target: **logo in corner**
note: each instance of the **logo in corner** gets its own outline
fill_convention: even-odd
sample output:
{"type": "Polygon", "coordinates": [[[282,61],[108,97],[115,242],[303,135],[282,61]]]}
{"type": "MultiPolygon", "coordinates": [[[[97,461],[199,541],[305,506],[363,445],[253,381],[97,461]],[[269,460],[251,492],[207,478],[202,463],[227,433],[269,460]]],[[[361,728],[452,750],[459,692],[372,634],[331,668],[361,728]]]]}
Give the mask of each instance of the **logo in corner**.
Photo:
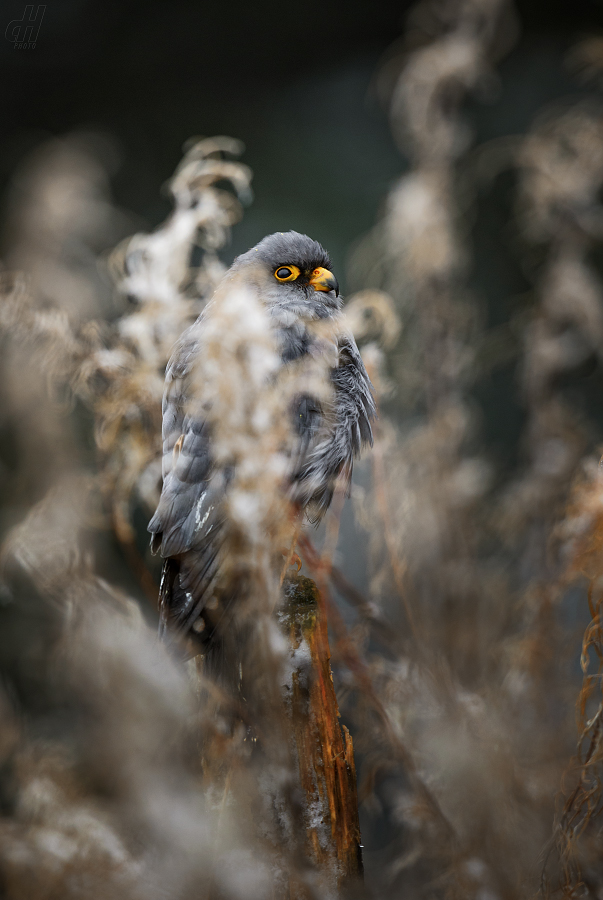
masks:
{"type": "Polygon", "coordinates": [[[27,5],[22,18],[14,20],[8,23],[5,32],[5,38],[9,41],[13,43],[15,49],[35,49],[36,43],[44,13],[46,9],[46,5],[38,5],[35,9],[34,14],[34,5],[27,5]]]}

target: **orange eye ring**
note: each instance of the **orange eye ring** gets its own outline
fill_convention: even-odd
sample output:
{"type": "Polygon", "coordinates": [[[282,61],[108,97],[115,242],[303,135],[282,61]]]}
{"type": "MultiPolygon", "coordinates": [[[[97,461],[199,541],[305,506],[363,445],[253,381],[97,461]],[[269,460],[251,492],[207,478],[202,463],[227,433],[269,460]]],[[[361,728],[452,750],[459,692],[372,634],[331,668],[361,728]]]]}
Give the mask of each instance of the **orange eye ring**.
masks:
{"type": "Polygon", "coordinates": [[[277,268],[274,273],[274,277],[281,282],[288,282],[296,280],[300,274],[300,270],[297,266],[291,265],[284,265],[277,268]]]}

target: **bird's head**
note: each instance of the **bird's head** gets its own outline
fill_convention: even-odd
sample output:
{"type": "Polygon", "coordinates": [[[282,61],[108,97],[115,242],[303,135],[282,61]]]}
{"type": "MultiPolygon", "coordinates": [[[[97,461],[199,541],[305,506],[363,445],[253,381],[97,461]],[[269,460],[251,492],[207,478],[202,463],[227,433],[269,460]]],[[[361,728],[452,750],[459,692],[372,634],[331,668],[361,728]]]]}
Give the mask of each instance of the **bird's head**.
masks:
{"type": "Polygon", "coordinates": [[[240,256],[234,262],[232,270],[236,275],[247,279],[257,287],[263,300],[272,314],[284,320],[291,316],[307,319],[319,319],[331,317],[341,308],[338,283],[331,271],[331,264],[328,254],[320,244],[305,235],[292,231],[267,236],[253,248],[240,256]]]}

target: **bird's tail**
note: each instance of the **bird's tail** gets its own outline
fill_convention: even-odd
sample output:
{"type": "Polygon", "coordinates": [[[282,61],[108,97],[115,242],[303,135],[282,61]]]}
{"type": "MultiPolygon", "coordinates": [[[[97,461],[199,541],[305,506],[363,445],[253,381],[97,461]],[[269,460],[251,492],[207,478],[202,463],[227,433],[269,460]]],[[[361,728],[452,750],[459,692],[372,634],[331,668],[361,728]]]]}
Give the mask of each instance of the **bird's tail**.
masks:
{"type": "Polygon", "coordinates": [[[170,615],[173,608],[174,594],[174,589],[179,570],[179,561],[175,559],[169,558],[164,560],[161,577],[159,593],[159,627],[158,632],[160,640],[167,640],[169,632],[170,615]]]}
{"type": "Polygon", "coordinates": [[[188,616],[181,614],[191,603],[180,583],[180,573],[182,561],[178,558],[166,558],[163,565],[159,594],[159,638],[179,655],[189,658],[202,654],[204,658],[204,670],[207,676],[235,695],[240,690],[240,668],[239,661],[241,645],[244,640],[233,612],[235,597],[222,595],[218,604],[212,604],[212,610],[206,608],[198,611],[197,624],[202,626],[202,630],[191,629],[188,616]]]}

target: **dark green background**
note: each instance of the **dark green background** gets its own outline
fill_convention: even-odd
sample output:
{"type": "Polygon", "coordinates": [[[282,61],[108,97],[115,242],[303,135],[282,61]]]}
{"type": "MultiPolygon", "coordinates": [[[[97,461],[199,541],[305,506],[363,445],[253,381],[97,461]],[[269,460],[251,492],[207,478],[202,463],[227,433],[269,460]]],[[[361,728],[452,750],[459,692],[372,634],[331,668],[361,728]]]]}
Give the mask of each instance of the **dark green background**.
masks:
{"type": "MultiPolygon", "coordinates": [[[[405,165],[390,137],[387,118],[370,85],[383,54],[401,34],[408,1],[335,0],[286,3],[270,0],[255,2],[121,2],[114,0],[65,0],[48,3],[35,50],[18,52],[3,36],[7,22],[22,17],[25,3],[10,1],[0,5],[0,192],[23,153],[46,136],[84,127],[104,130],[116,137],[121,149],[121,165],[113,180],[117,202],[140,215],[154,227],[170,209],[158,190],[180,160],[182,143],[193,134],[228,134],[241,138],[248,148],[244,158],[254,171],[255,202],[235,232],[230,256],[254,243],[267,232],[293,228],[309,233],[327,245],[335,260],[340,280],[345,284],[345,260],[351,244],[373,224],[389,185],[405,165]]],[[[518,5],[523,31],[521,40],[500,67],[501,89],[491,104],[471,111],[478,139],[525,130],[542,105],[576,88],[562,65],[564,50],[578,34],[603,27],[603,6],[593,0],[524,3],[518,5]]]]}

